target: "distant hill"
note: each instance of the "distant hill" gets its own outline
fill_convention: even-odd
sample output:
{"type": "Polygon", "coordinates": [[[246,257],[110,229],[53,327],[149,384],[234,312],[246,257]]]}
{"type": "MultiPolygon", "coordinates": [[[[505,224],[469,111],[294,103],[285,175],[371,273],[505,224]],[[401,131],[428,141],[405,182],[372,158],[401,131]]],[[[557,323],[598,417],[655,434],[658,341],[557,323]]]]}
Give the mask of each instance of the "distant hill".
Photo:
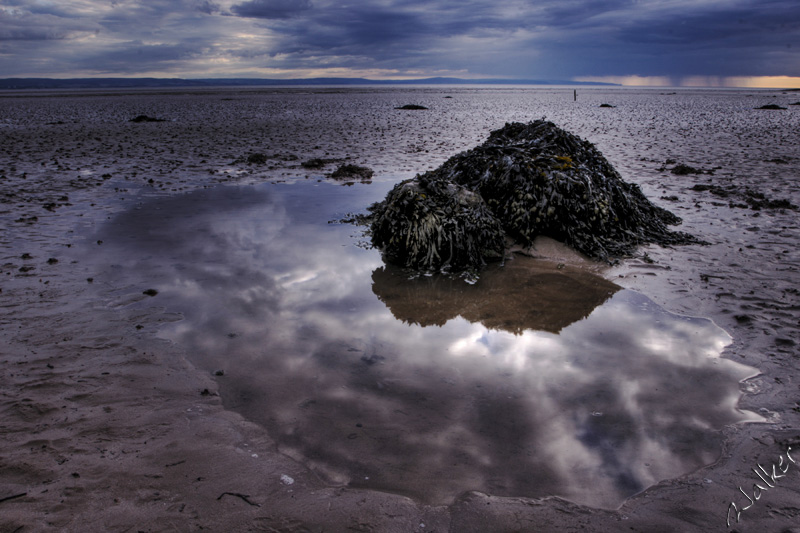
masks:
{"type": "Polygon", "coordinates": [[[0,90],[53,89],[81,89],[186,87],[251,86],[322,86],[326,85],[347,86],[381,85],[576,85],[616,85],[607,83],[579,82],[560,80],[498,79],[471,79],[436,77],[432,78],[405,80],[373,80],[362,78],[330,78],[284,79],[230,78],[185,79],[177,78],[71,78],[67,79],[45,78],[12,78],[0,79],[0,90]]]}

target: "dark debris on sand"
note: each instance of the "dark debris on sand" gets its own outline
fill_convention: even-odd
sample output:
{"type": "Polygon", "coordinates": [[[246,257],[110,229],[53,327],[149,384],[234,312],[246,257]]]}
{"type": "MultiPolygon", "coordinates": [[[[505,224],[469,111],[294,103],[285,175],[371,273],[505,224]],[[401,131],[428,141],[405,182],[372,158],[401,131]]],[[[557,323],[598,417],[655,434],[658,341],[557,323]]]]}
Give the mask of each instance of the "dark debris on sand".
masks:
{"type": "Polygon", "coordinates": [[[698,192],[707,192],[719,198],[724,198],[729,200],[729,206],[733,208],[748,208],[757,211],[763,209],[782,209],[797,210],[798,206],[794,205],[787,199],[771,199],[766,197],[763,193],[746,188],[744,189],[733,185],[723,186],[708,184],[698,184],[689,189],[698,192]]]}
{"type": "Polygon", "coordinates": [[[722,167],[717,167],[710,169],[697,168],[683,163],[675,163],[677,162],[669,158],[658,170],[661,172],[668,170],[668,165],[674,165],[669,171],[673,174],[677,175],[704,174],[713,175],[715,171],[722,167]]]}
{"type": "Polygon", "coordinates": [[[237,159],[233,164],[240,164],[245,163],[249,165],[262,165],[266,164],[271,160],[276,160],[286,162],[295,161],[299,159],[296,155],[288,153],[275,153],[270,155],[258,152],[254,152],[249,154],[245,157],[237,159]]]}
{"type": "Polygon", "coordinates": [[[312,158],[301,163],[301,167],[309,169],[319,169],[329,164],[337,162],[342,160],[339,158],[312,158]]]}
{"type": "Polygon", "coordinates": [[[523,245],[530,245],[538,235],[554,238],[593,258],[604,260],[632,254],[637,246],[648,243],[667,245],[699,243],[697,239],[685,233],[671,231],[666,226],[680,223],[679,217],[649,202],[637,185],[624,182],[619,174],[593,145],[545,120],[539,120],[528,124],[512,123],[492,132],[482,145],[452,157],[438,168],[396,185],[383,201],[370,207],[372,244],[383,251],[388,261],[420,270],[476,270],[490,260],[504,257],[507,236],[523,245]]]}
{"type": "Polygon", "coordinates": [[[167,120],[165,119],[150,117],[146,115],[139,115],[129,120],[129,122],[137,123],[152,122],[166,122],[167,120]]]}
{"type": "Polygon", "coordinates": [[[345,164],[339,166],[335,171],[330,174],[330,178],[338,180],[356,180],[367,181],[371,179],[374,173],[374,171],[370,168],[352,164],[345,164]]]}
{"type": "Polygon", "coordinates": [[[268,160],[268,155],[261,153],[252,153],[247,156],[246,161],[249,164],[265,164],[268,160]]]}

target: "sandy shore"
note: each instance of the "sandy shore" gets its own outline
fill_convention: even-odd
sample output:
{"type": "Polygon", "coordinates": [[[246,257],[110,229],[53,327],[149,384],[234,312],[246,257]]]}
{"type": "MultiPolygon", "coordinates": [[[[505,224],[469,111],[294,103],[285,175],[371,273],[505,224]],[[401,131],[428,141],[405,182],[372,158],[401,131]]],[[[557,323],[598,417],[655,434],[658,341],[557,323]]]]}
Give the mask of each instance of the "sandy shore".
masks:
{"type": "Polygon", "coordinates": [[[800,204],[800,147],[797,142],[800,110],[755,111],[755,104],[791,101],[791,95],[703,94],[680,100],[621,92],[590,93],[577,105],[548,94],[542,104],[552,121],[595,143],[626,179],[639,183],[648,196],[685,219],[683,229],[712,243],[675,249],[652,247],[605,273],[612,282],[642,292],[672,312],[711,318],[734,337],[724,356],[759,369],[760,375],[743,383],[740,407],[760,414],[766,422],[727,427],[720,460],[707,468],[651,487],[612,511],[582,507],[560,499],[501,498],[469,492],[451,506],[425,506],[401,495],[327,486],[297,462],[276,452],[275,444],[262,428],[223,408],[214,377],[194,368],[180,348],[154,336],[160,325],[180,318],[159,306],[133,309],[126,304],[147,299],[140,286],[98,286],[90,267],[72,251],[82,234],[135,203],[143,192],[173,195],[207,186],[323,177],[299,164],[313,158],[344,158],[401,179],[438,165],[452,154],[475,145],[506,120],[534,119],[524,95],[503,93],[507,106],[486,93],[456,92],[446,101],[440,89],[426,91],[307,95],[300,90],[77,96],[0,95],[0,201],[2,276],[0,299],[0,532],[51,531],[452,531],[723,531],[731,501],[740,509],[750,504],[742,492],[761,497],[731,525],[737,531],[800,531],[800,366],[797,361],[800,338],[800,227],[796,205],[800,204]],[[395,111],[394,106],[422,102],[432,110],[424,114],[395,111]],[[673,174],[669,170],[679,162],[712,173],[673,174]],[[246,164],[250,153],[267,154],[264,164],[246,164]],[[131,123],[129,119],[142,114],[167,121],[131,123]],[[786,469],[785,477],[769,479],[773,465],[786,469]],[[597,109],[600,102],[614,103],[615,109],[597,109]],[[664,109],[646,108],[654,100],[664,109]]]}

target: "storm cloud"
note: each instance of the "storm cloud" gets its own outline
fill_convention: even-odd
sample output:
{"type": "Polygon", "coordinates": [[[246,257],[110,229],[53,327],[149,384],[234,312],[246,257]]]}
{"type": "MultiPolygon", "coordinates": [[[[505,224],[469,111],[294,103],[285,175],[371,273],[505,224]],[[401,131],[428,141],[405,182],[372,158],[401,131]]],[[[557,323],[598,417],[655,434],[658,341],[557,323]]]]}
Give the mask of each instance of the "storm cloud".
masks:
{"type": "Polygon", "coordinates": [[[250,0],[239,4],[235,4],[232,8],[233,13],[239,16],[270,19],[280,19],[287,18],[301,13],[311,8],[311,2],[308,0],[250,0]]]}
{"type": "Polygon", "coordinates": [[[646,76],[675,80],[690,77],[800,76],[800,60],[795,48],[800,37],[800,4],[793,0],[599,0],[556,0],[495,2],[491,0],[372,0],[351,3],[329,0],[156,0],[145,3],[131,0],[68,0],[56,3],[39,0],[9,0],[0,7],[0,77],[68,77],[130,75],[196,77],[308,77],[329,75],[380,78],[441,76],[558,79],[646,76]]]}

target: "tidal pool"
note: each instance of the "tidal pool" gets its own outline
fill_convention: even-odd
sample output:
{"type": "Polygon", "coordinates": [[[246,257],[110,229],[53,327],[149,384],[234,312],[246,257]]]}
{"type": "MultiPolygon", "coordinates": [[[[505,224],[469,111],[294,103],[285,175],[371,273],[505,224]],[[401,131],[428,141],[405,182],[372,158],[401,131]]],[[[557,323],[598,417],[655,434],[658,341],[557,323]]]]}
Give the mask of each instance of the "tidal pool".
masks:
{"type": "Polygon", "coordinates": [[[719,356],[732,339],[708,319],[672,315],[645,297],[587,272],[520,257],[488,269],[475,284],[439,276],[411,278],[407,272],[385,265],[356,226],[331,222],[383,198],[391,182],[347,186],[303,179],[291,183],[217,188],[148,200],[110,220],[90,239],[104,242],[92,252],[98,280],[124,294],[141,294],[140,288],[156,288],[158,296],[129,305],[157,305],[182,314],[183,319],[164,327],[159,334],[181,346],[198,368],[225,373],[218,378],[224,405],[266,428],[281,450],[330,483],[400,493],[430,504],[448,504],[467,490],[502,496],[542,497],[554,495],[592,506],[611,508],[650,485],[715,462],[721,452],[721,427],[761,418],[737,408],[741,381],[757,371],[719,356]]]}

